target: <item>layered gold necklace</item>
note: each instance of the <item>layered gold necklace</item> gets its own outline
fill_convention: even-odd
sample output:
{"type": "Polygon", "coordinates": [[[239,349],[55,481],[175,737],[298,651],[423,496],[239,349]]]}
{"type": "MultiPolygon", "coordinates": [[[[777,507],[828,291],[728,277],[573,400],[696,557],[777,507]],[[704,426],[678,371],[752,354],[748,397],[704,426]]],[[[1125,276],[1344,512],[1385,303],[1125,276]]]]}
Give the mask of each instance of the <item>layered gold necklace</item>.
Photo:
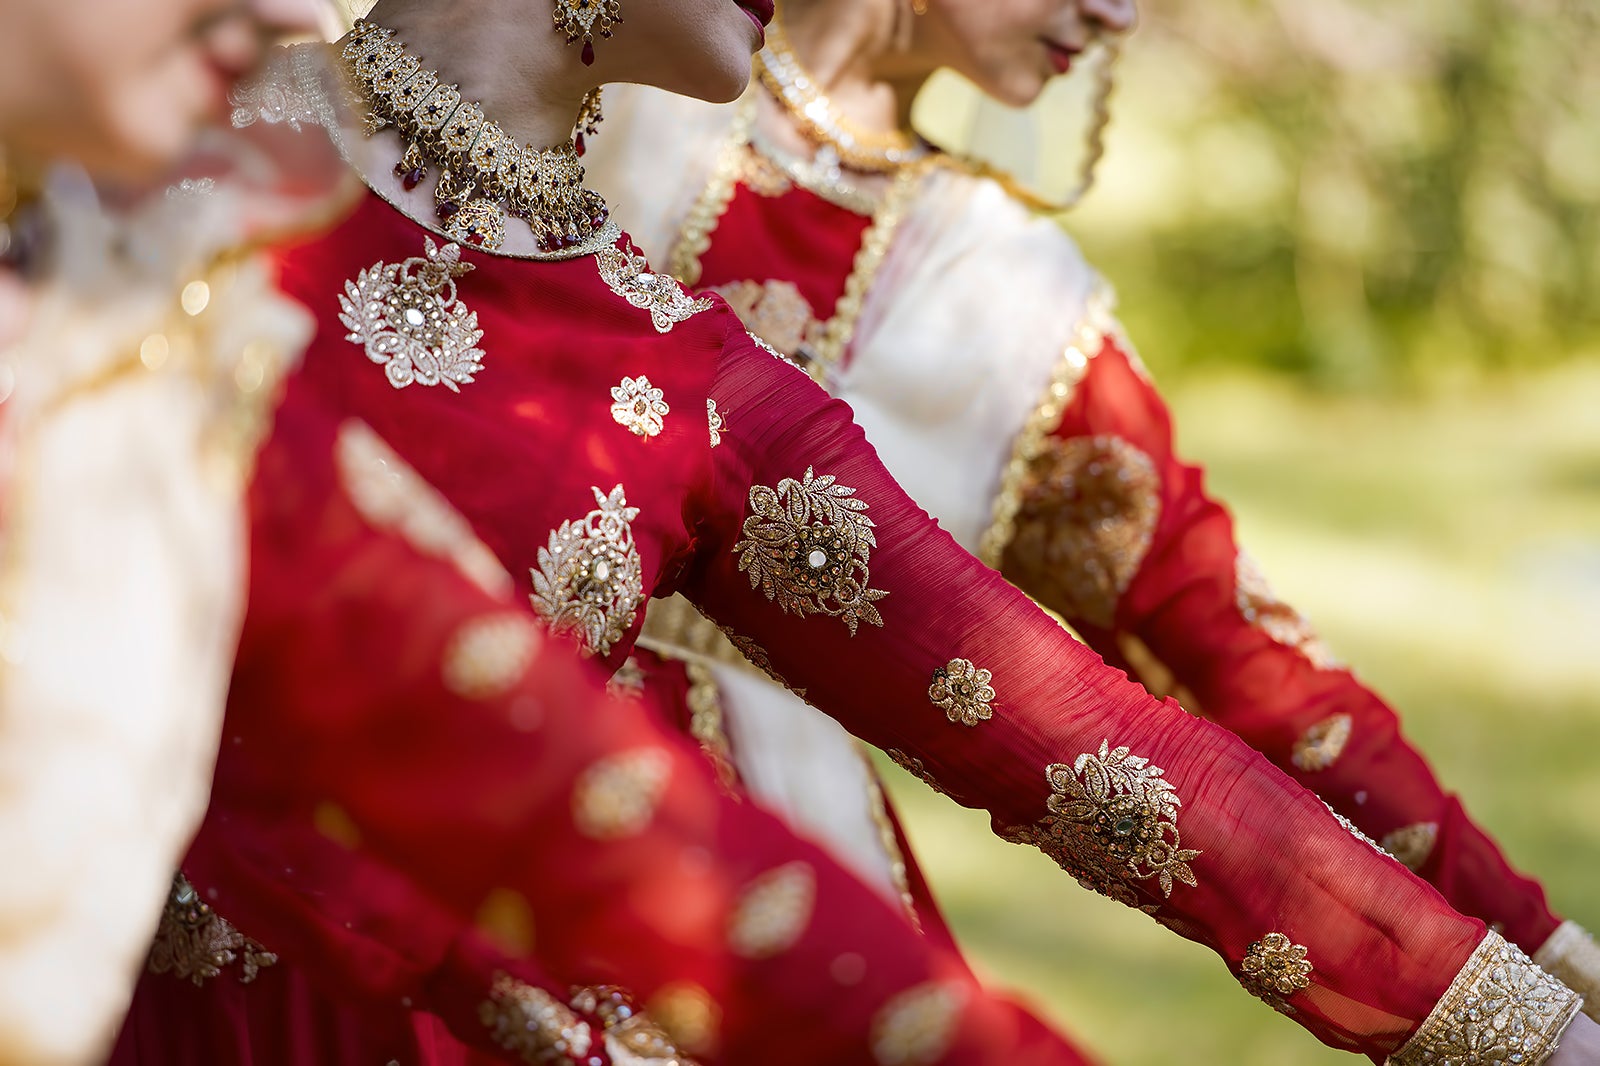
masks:
{"type": "MultiPolygon", "coordinates": [[[[368,136],[392,125],[407,144],[394,172],[408,192],[426,181],[432,167],[440,171],[433,199],[442,230],[454,241],[488,250],[498,249],[505,241],[508,214],[529,224],[541,253],[570,251],[603,234],[610,213],[604,198],[583,185],[584,173],[573,142],[541,148],[518,144],[498,123],[488,119],[479,103],[464,101],[458,86],[445,83],[435,71],[427,70],[388,29],[364,19],[356,24],[342,52],[369,110],[365,125],[368,136]]],[[[579,124],[593,130],[588,104],[579,124]]]]}
{"type": "Polygon", "coordinates": [[[756,72],[765,88],[795,121],[801,132],[819,148],[817,163],[823,166],[835,163],[861,172],[890,173],[926,157],[931,148],[914,134],[899,130],[884,132],[867,130],[843,116],[800,62],[779,21],[774,21],[768,28],[765,48],[756,56],[756,72]]]}

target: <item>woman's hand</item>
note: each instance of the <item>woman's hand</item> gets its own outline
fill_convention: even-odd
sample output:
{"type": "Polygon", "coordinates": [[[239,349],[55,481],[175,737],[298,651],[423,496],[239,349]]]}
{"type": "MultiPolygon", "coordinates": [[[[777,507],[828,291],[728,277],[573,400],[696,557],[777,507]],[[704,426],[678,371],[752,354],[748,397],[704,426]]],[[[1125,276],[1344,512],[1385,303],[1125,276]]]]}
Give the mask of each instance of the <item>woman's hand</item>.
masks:
{"type": "Polygon", "coordinates": [[[1547,1061],[1546,1066],[1597,1066],[1600,1062],[1600,1024],[1580,1013],[1563,1035],[1559,1049],[1547,1061]]]}

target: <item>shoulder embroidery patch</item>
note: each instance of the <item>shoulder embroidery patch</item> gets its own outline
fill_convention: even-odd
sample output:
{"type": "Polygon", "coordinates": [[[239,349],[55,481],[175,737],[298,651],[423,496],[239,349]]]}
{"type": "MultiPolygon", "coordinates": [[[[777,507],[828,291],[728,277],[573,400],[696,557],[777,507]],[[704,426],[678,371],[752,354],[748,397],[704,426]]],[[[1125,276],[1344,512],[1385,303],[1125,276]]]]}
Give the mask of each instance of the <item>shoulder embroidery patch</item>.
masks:
{"type": "Polygon", "coordinates": [[[600,250],[595,257],[601,277],[612,290],[632,306],[649,311],[656,332],[669,333],[676,324],[714,306],[714,301],[706,297],[692,297],[678,281],[669,276],[652,272],[644,256],[628,254],[613,245],[600,250]]]}
{"type": "Polygon", "coordinates": [[[340,322],[350,331],[346,339],[362,347],[370,361],[383,366],[390,385],[400,390],[414,384],[442,386],[456,393],[483,368],[483,351],[477,346],[483,337],[476,314],[458,298],[456,279],[474,270],[473,265],[460,262],[460,248],[452,243],[440,248],[425,237],[425,254],[394,264],[380,262],[364,270],[340,295],[340,322]]]}

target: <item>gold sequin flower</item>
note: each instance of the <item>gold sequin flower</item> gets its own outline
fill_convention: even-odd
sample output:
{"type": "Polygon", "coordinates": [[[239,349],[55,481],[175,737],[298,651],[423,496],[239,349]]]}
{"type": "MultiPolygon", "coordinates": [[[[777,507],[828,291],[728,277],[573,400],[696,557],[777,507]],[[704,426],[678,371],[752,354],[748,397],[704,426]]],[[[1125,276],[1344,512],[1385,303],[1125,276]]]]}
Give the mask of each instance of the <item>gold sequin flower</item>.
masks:
{"type": "Polygon", "coordinates": [[[670,412],[670,406],[665,402],[663,390],[653,386],[648,377],[642,375],[637,378],[624,377],[619,385],[610,389],[613,402],[611,413],[614,420],[635,435],[647,439],[660,435],[664,428],[664,419],[670,412]]]}
{"type": "Polygon", "coordinates": [[[362,271],[339,298],[341,323],[350,331],[346,339],[362,347],[370,361],[383,366],[390,384],[398,390],[416,384],[445,387],[457,393],[483,369],[483,351],[476,347],[483,336],[476,314],[457,298],[456,280],[475,268],[460,261],[460,248],[452,243],[440,248],[425,237],[425,256],[409,258],[398,264],[380,262],[362,271]]]}
{"type": "Polygon", "coordinates": [[[609,495],[592,488],[598,507],[581,519],[564,522],[537,555],[538,567],[531,572],[534,590],[531,599],[536,612],[555,633],[578,633],[587,651],[605,656],[634,623],[643,598],[642,564],[629,523],[639,515],[638,508],[628,507],[623,486],[617,485],[609,495]]]}
{"type": "Polygon", "coordinates": [[[935,671],[928,695],[934,706],[946,712],[949,721],[974,726],[992,718],[995,692],[991,685],[992,671],[979,669],[969,660],[957,658],[935,671]]]}
{"type": "Polygon", "coordinates": [[[1284,1000],[1310,986],[1309,976],[1314,967],[1307,957],[1307,948],[1294,944],[1284,934],[1273,932],[1250,944],[1240,967],[1240,980],[1247,991],[1282,1011],[1286,1006],[1284,1000]]]}
{"type": "Polygon", "coordinates": [[[809,467],[802,480],[782,479],[776,488],[756,485],[749,491],[750,514],[742,525],[745,539],[735,544],[739,570],[748,575],[752,589],[757,587],[786,613],[800,615],[821,614],[842,619],[853,636],[862,621],[881,627],[884,623],[874,603],[889,594],[869,587],[870,551],[877,546],[872,522],[864,513],[869,505],[855,497],[855,489],[836,484],[835,476],[817,477],[809,467]]]}

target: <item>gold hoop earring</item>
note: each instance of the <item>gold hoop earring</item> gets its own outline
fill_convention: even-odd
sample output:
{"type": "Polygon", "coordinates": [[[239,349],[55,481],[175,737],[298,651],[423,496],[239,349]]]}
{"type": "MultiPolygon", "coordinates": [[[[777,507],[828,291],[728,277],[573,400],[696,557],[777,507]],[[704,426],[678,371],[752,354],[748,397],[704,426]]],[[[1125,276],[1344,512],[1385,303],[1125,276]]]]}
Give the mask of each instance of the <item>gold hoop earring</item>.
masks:
{"type": "Polygon", "coordinates": [[[564,34],[568,45],[583,41],[581,60],[587,66],[595,62],[594,37],[597,31],[601,38],[608,39],[613,36],[613,27],[622,23],[620,12],[620,0],[555,0],[553,17],[555,29],[564,34]]]}

